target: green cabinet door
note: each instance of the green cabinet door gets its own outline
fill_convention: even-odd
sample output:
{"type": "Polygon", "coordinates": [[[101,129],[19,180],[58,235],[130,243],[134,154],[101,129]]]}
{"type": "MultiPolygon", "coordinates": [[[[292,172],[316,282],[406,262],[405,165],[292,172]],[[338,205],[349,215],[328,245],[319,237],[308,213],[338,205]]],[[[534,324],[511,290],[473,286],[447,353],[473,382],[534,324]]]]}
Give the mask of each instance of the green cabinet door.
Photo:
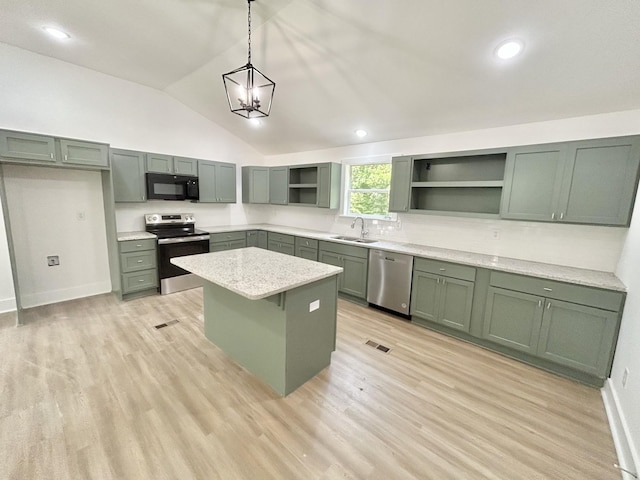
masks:
{"type": "Polygon", "coordinates": [[[341,172],[341,165],[334,163],[324,163],[317,166],[317,206],[323,208],[335,209],[339,207],[340,202],[341,172]]]}
{"type": "Polygon", "coordinates": [[[114,201],[118,203],[131,202],[146,202],[146,187],[144,167],[145,157],[145,153],[123,150],[111,150],[111,172],[113,184],[114,196],[114,201]]]}
{"type": "Polygon", "coordinates": [[[543,146],[516,148],[512,149],[508,152],[505,173],[505,181],[500,212],[501,218],[510,219],[541,221],[555,221],[558,216],[558,205],[560,197],[565,166],[566,148],[561,145],[544,145],[543,146]]]}
{"type": "Polygon", "coordinates": [[[318,249],[304,246],[298,246],[296,249],[295,256],[306,259],[316,261],[318,260],[318,249]]]}
{"type": "Polygon", "coordinates": [[[215,168],[215,179],[216,197],[218,198],[218,202],[227,203],[236,203],[236,165],[229,163],[216,163],[215,168]]]}
{"type": "Polygon", "coordinates": [[[341,291],[358,298],[366,298],[367,290],[368,268],[368,259],[343,255],[342,258],[342,263],[343,271],[341,291]]]}
{"type": "Polygon", "coordinates": [[[411,185],[412,158],[407,155],[402,157],[393,157],[392,164],[389,203],[389,212],[407,212],[409,209],[409,200],[411,185]]]}
{"type": "Polygon", "coordinates": [[[269,203],[274,204],[284,205],[288,204],[288,167],[271,167],[269,170],[269,203]]]}
{"type": "Polygon", "coordinates": [[[246,239],[247,247],[258,247],[258,231],[256,230],[250,230],[252,231],[247,231],[246,235],[246,239]]]}
{"type": "Polygon", "coordinates": [[[0,156],[8,158],[56,163],[55,141],[53,137],[32,134],[4,131],[0,131],[0,156]]]}
{"type": "Polygon", "coordinates": [[[473,282],[451,278],[440,277],[440,292],[438,304],[438,318],[440,323],[452,328],[468,332],[470,327],[471,314],[474,286],[473,282]]]}
{"type": "MultiPolygon", "coordinates": [[[[318,253],[318,260],[319,262],[339,267],[343,267],[342,257],[337,253],[320,250],[318,253]]],[[[343,280],[344,272],[341,272],[338,276],[338,290],[341,291],[342,289],[343,280]]]]}
{"type": "Polygon", "coordinates": [[[524,293],[506,290],[494,287],[489,287],[483,329],[483,338],[511,348],[535,355],[537,351],[543,312],[543,306],[544,298],[524,293]]]}
{"type": "Polygon", "coordinates": [[[177,175],[194,176],[198,176],[198,160],[190,158],[182,157],[177,157],[173,156],[173,172],[177,175]]]}
{"type": "Polygon", "coordinates": [[[266,231],[258,231],[258,248],[260,248],[267,249],[268,245],[268,235],[266,231]]]}
{"type": "Polygon", "coordinates": [[[424,272],[414,271],[412,286],[411,308],[410,310],[411,314],[433,322],[437,322],[439,313],[438,305],[439,295],[439,276],[424,272]]]}
{"type": "Polygon", "coordinates": [[[168,155],[146,153],[146,171],[156,173],[174,173],[173,162],[173,157],[168,155]]]}
{"type": "Polygon", "coordinates": [[[560,221],[572,223],[615,225],[627,225],[630,219],[634,199],[640,161],[640,142],[635,138],[610,139],[580,142],[570,144],[566,177],[560,202],[560,221]]]}
{"type": "Polygon", "coordinates": [[[62,159],[62,163],[67,164],[100,167],[106,169],[109,167],[109,149],[108,145],[95,143],[61,139],[60,144],[62,159]]]}
{"type": "Polygon", "coordinates": [[[198,164],[199,203],[217,203],[216,186],[216,166],[214,162],[203,161],[199,161],[198,164]]]}
{"type": "Polygon", "coordinates": [[[616,327],[618,317],[617,313],[571,303],[547,299],[545,307],[537,354],[554,362],[605,378],[608,374],[615,344],[616,327]]]}
{"type": "Polygon", "coordinates": [[[269,167],[258,167],[250,166],[248,167],[242,167],[242,203],[265,204],[269,203],[269,167]]]}

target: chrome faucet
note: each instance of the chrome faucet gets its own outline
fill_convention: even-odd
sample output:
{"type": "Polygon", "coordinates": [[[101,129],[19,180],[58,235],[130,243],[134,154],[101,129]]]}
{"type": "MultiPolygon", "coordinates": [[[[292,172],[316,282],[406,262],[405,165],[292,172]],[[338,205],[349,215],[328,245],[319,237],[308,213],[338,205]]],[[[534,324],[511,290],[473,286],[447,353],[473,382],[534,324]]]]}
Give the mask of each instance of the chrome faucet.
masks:
{"type": "Polygon", "coordinates": [[[366,228],[366,225],[365,220],[362,216],[357,216],[354,220],[351,225],[351,228],[354,229],[357,221],[359,218],[362,222],[361,230],[360,234],[360,238],[365,238],[366,234],[367,236],[369,232],[366,228]]]}

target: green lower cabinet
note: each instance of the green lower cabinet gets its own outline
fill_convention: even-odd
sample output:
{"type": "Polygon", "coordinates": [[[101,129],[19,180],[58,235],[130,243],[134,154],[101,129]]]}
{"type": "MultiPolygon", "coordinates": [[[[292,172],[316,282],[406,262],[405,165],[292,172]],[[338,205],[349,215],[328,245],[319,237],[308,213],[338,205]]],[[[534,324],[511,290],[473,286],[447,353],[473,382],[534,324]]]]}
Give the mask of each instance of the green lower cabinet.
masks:
{"type": "Polygon", "coordinates": [[[543,306],[544,298],[520,292],[516,292],[493,287],[489,287],[483,330],[483,337],[488,340],[524,352],[535,355],[537,351],[543,312],[543,306]]]}
{"type": "Polygon", "coordinates": [[[295,256],[303,258],[310,260],[317,261],[318,257],[318,250],[310,247],[300,246],[296,247],[295,256]]]}
{"type": "Polygon", "coordinates": [[[210,243],[209,248],[210,252],[216,252],[244,248],[248,246],[247,235],[245,231],[239,231],[237,232],[229,232],[210,234],[210,243]]]}
{"type": "Polygon", "coordinates": [[[294,256],[295,250],[294,245],[289,243],[285,243],[272,240],[268,241],[268,250],[289,255],[294,256]]]}
{"type": "Polygon", "coordinates": [[[470,327],[471,311],[473,299],[474,283],[470,281],[455,279],[415,270],[413,280],[411,314],[423,319],[445,325],[452,328],[468,332],[470,327]]]}
{"type": "Polygon", "coordinates": [[[156,239],[144,239],[138,240],[119,241],[118,245],[120,261],[121,285],[121,295],[123,299],[133,298],[142,294],[157,293],[158,281],[156,243],[156,239]]]}
{"type": "Polygon", "coordinates": [[[556,300],[546,300],[537,354],[541,357],[563,365],[602,377],[608,373],[610,359],[616,333],[618,313],[556,300]]]}
{"type": "Polygon", "coordinates": [[[322,263],[342,267],[344,271],[339,275],[338,282],[338,290],[342,292],[358,298],[365,299],[367,292],[368,264],[368,259],[321,250],[318,252],[318,261],[322,263]]]}

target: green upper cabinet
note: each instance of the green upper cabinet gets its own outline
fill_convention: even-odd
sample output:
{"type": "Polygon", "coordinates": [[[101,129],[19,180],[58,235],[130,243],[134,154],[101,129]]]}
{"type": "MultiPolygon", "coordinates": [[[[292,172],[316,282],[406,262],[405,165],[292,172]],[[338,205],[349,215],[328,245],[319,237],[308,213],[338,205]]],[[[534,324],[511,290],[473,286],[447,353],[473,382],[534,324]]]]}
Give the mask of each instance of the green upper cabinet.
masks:
{"type": "Polygon", "coordinates": [[[244,166],[242,169],[242,203],[266,204],[269,203],[269,168],[267,167],[244,166]]]}
{"type": "Polygon", "coordinates": [[[199,200],[202,203],[236,203],[236,164],[198,160],[199,200]]]}
{"type": "Polygon", "coordinates": [[[579,142],[570,145],[567,166],[560,204],[560,220],[565,222],[610,225],[628,225],[630,218],[636,189],[640,159],[640,142],[637,137],[579,142]]]}
{"type": "Polygon", "coordinates": [[[508,152],[505,176],[505,185],[502,199],[501,212],[501,218],[538,221],[555,221],[558,202],[559,202],[566,157],[566,148],[561,145],[548,145],[544,146],[515,148],[508,152]]]}
{"type": "Polygon", "coordinates": [[[5,131],[0,131],[0,156],[15,159],[36,161],[53,163],[56,162],[56,158],[55,139],[52,137],[25,133],[5,131]]]}
{"type": "Polygon", "coordinates": [[[62,139],[60,141],[61,157],[62,163],[66,164],[99,167],[109,169],[109,146],[105,144],[62,139]]]}
{"type": "Polygon", "coordinates": [[[501,218],[510,219],[605,225],[628,225],[636,191],[640,158],[640,143],[637,136],[575,142],[564,144],[514,148],[508,154],[504,193],[501,208],[501,218]]]}
{"type": "Polygon", "coordinates": [[[335,209],[339,207],[340,203],[341,173],[341,165],[336,163],[323,163],[318,165],[317,184],[317,206],[323,208],[335,209]]]}
{"type": "Polygon", "coordinates": [[[288,199],[289,169],[285,165],[284,167],[271,167],[269,170],[269,203],[274,204],[284,205],[288,204],[288,199]]]}
{"type": "Polygon", "coordinates": [[[392,167],[390,188],[389,207],[389,212],[408,212],[409,208],[409,200],[411,184],[412,162],[410,155],[409,156],[397,157],[392,158],[392,167]]]}
{"type": "Polygon", "coordinates": [[[145,154],[140,152],[111,149],[111,173],[113,182],[114,196],[115,202],[146,202],[145,173],[145,154]]]}
{"type": "Polygon", "coordinates": [[[177,175],[194,176],[198,176],[198,161],[197,159],[182,157],[175,157],[174,155],[173,159],[174,173],[177,175]]]}
{"type": "Polygon", "coordinates": [[[146,172],[155,173],[173,173],[173,157],[169,155],[146,153],[146,172]]]}

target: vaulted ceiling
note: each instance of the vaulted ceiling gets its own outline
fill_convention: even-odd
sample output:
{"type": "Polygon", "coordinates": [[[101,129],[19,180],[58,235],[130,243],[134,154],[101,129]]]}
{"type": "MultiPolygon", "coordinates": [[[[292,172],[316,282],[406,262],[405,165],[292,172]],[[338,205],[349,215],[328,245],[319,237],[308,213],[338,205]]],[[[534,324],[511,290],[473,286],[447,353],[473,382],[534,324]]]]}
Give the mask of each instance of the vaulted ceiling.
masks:
{"type": "Polygon", "coordinates": [[[246,63],[247,36],[246,27],[247,3],[242,0],[0,0],[0,41],[164,91],[246,141],[265,155],[467,130],[640,108],[640,0],[621,0],[259,0],[252,2],[252,63],[277,83],[271,115],[258,128],[229,111],[220,75],[246,63]],[[493,51],[502,40],[516,37],[525,42],[524,53],[510,61],[497,60],[493,51]],[[54,41],[43,33],[42,25],[56,25],[71,34],[70,40],[54,41]],[[370,133],[365,139],[358,139],[353,132],[362,127],[370,133]]]}

